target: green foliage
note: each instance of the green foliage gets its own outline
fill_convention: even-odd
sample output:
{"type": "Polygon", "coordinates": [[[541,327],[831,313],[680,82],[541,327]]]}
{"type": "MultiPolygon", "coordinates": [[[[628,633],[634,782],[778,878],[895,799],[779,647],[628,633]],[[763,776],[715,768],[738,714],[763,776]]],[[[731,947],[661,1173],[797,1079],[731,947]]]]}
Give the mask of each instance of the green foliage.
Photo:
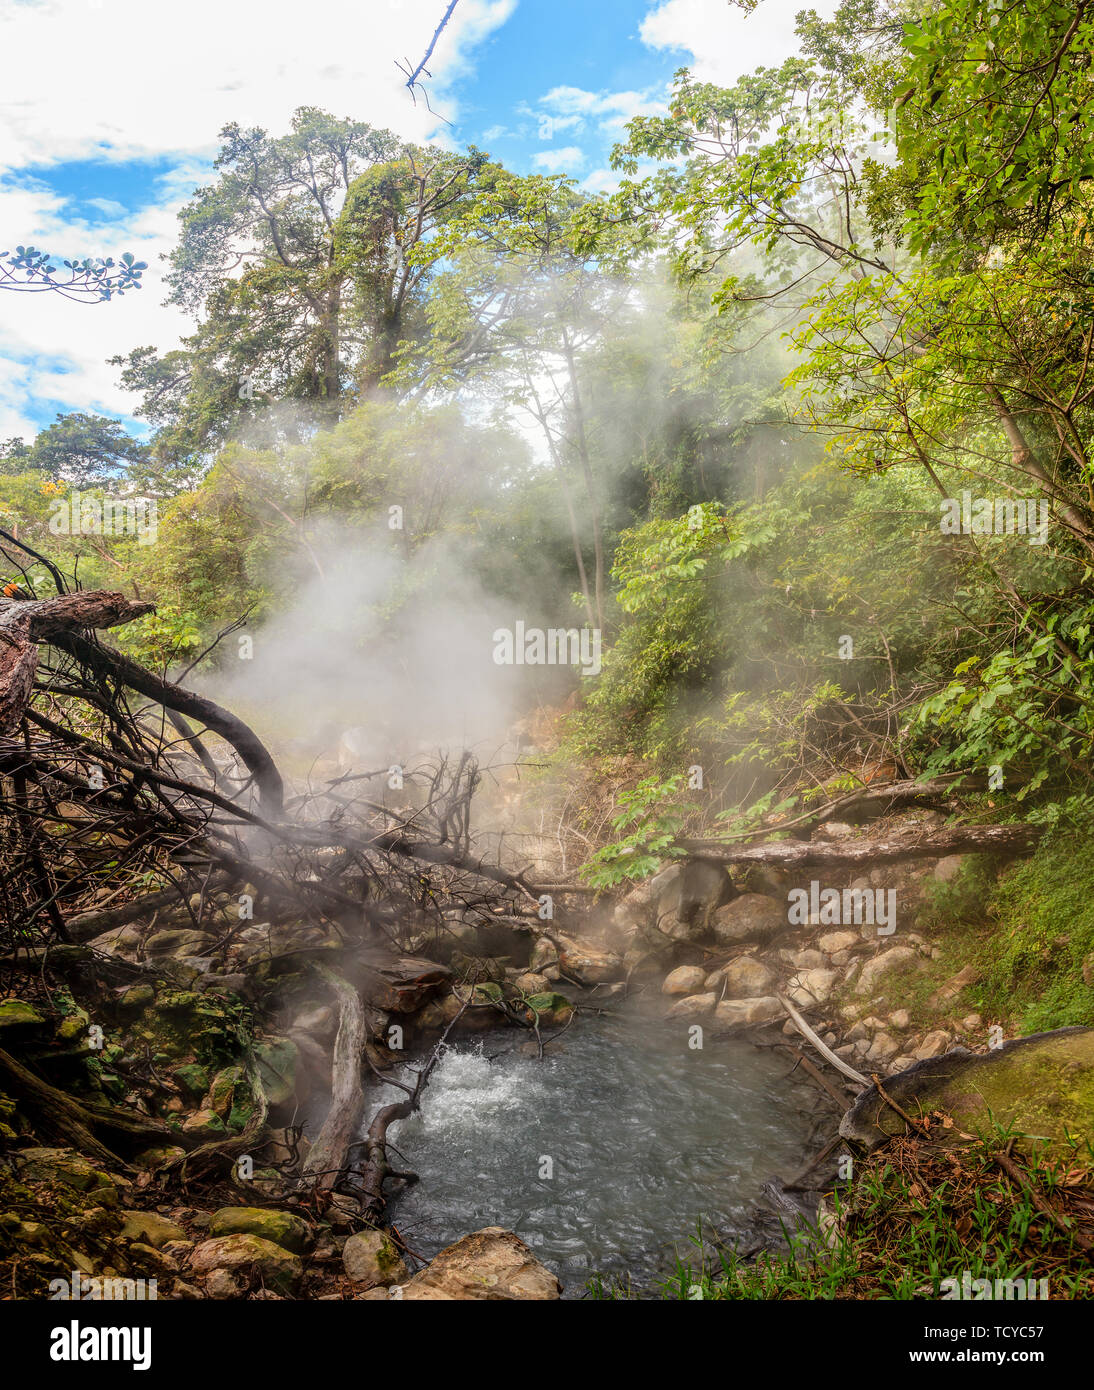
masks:
{"type": "Polygon", "coordinates": [[[663,780],[653,776],[642,779],[634,789],[620,792],[617,799],[618,812],[611,824],[620,838],[598,850],[581,869],[583,879],[595,888],[609,888],[629,880],[640,880],[656,872],[668,860],[684,853],[672,844],[687,820],[688,809],[678,803],[684,778],[678,774],[663,780]]]}

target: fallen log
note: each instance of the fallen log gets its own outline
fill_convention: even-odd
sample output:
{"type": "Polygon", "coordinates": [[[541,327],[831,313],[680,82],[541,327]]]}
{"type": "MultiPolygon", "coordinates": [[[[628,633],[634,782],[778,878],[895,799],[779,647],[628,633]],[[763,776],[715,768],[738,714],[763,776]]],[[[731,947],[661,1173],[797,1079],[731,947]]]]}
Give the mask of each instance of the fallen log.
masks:
{"type": "Polygon", "coordinates": [[[899,834],[882,840],[848,839],[801,842],[791,841],[745,846],[707,839],[681,840],[676,845],[690,854],[698,854],[727,863],[750,863],[789,869],[816,867],[852,867],[963,853],[995,853],[1017,856],[1031,854],[1043,832],[1040,826],[1015,824],[991,826],[956,826],[927,835],[899,834]]]}
{"type": "MultiPolygon", "coordinates": [[[[118,907],[89,911],[72,916],[66,920],[66,927],[72,940],[76,942],[87,941],[103,933],[126,925],[145,915],[173,906],[185,907],[186,893],[180,888],[173,888],[156,893],[146,894],[118,907]]],[[[209,891],[215,891],[227,881],[227,875],[218,875],[208,883],[209,891]]]]}
{"type": "Polygon", "coordinates": [[[366,1039],[366,1016],[363,1001],[355,988],[320,962],[313,967],[334,992],[339,1004],[339,1023],[332,1060],[332,1096],[328,1115],[303,1167],[303,1176],[315,1179],[317,1188],[323,1190],[334,1186],[343,1167],[345,1157],[361,1119],[364,1101],[361,1079],[361,1061],[366,1039]]]}

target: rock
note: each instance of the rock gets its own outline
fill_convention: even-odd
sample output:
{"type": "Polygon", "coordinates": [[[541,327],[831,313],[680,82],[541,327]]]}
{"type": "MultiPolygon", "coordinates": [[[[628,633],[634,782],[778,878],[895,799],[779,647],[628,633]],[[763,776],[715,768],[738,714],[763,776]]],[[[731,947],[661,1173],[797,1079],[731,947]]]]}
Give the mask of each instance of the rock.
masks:
{"type": "MultiPolygon", "coordinates": [[[[954,1126],[943,1134],[952,1144],[966,1142],[968,1136],[999,1126],[1013,1134],[1020,1149],[1072,1155],[1074,1137],[1094,1134],[1094,1028],[1064,1028],[1009,1042],[982,1055],[958,1047],[887,1080],[885,1088],[896,1104],[912,1115],[937,1110],[953,1118],[954,1126]]],[[[873,1148],[893,1134],[905,1132],[906,1123],[872,1087],[861,1095],[840,1123],[840,1134],[873,1148]]]]}
{"type": "Polygon", "coordinates": [[[929,1001],[934,1008],[945,1004],[957,996],[964,988],[977,982],[980,978],[980,971],[976,965],[970,963],[938,989],[929,1001]]]}
{"type": "Polygon", "coordinates": [[[858,942],[860,938],[856,932],[848,931],[834,931],[822,935],[818,941],[818,946],[821,951],[829,955],[833,955],[853,948],[858,942]]]}
{"type": "Polygon", "coordinates": [[[702,941],[710,938],[712,918],[719,907],[731,898],[735,890],[724,866],[714,861],[697,858],[669,866],[650,880],[648,902],[644,915],[645,922],[653,921],[661,933],[673,939],[702,941]]]}
{"type": "Polygon", "coordinates": [[[226,1269],[218,1268],[211,1271],[206,1281],[206,1293],[209,1298],[220,1300],[239,1298],[243,1292],[243,1285],[226,1269]]]}
{"type": "Polygon", "coordinates": [[[725,1027],[743,1024],[757,1024],[774,1020],[783,1017],[786,1011],[778,999],[772,996],[756,998],[726,1000],[716,1005],[714,1013],[714,1020],[717,1025],[725,1027]]]}
{"type": "Polygon", "coordinates": [[[892,1012],[889,1017],[889,1021],[892,1027],[902,1031],[906,1029],[910,1026],[910,1014],[908,1010],[904,1009],[899,1009],[892,1012]]]}
{"type": "Polygon", "coordinates": [[[408,1276],[407,1268],[397,1248],[386,1233],[378,1230],[369,1230],[350,1235],[342,1250],[343,1266],[348,1277],[355,1282],[376,1286],[388,1286],[402,1283],[408,1276]]]}
{"type": "Polygon", "coordinates": [[[834,839],[845,838],[855,834],[855,829],[851,824],[835,821],[827,821],[818,825],[811,838],[816,839],[834,839]]]}
{"type": "Polygon", "coordinates": [[[186,1233],[183,1228],[174,1222],[151,1212],[123,1209],[120,1213],[124,1219],[120,1235],[158,1249],[172,1242],[186,1242],[186,1233]]]}
{"type": "Polygon", "coordinates": [[[801,1008],[808,1008],[826,1003],[831,994],[839,977],[837,971],[820,968],[800,971],[789,983],[788,994],[792,1001],[801,1008]]]}
{"type": "Polygon", "coordinates": [[[726,990],[731,999],[756,998],[769,995],[777,983],[777,978],[772,970],[760,960],[750,956],[742,956],[730,962],[723,968],[722,975],[726,990]]]}
{"type": "Polygon", "coordinates": [[[532,951],[529,968],[533,972],[540,972],[546,966],[558,960],[558,949],[552,941],[545,937],[541,937],[536,943],[532,951]]]}
{"type": "Polygon", "coordinates": [[[559,935],[557,939],[559,950],[559,963],[565,973],[585,985],[610,982],[622,978],[625,972],[622,957],[614,953],[599,950],[584,943],[559,935]]]}
{"type": "Polygon", "coordinates": [[[928,1033],[924,1038],[920,1046],[913,1050],[914,1057],[918,1060],[927,1060],[941,1055],[946,1049],[950,1042],[950,1034],[942,1030],[935,1030],[928,1033]]]}
{"type": "Polygon", "coordinates": [[[799,969],[814,969],[827,967],[828,962],[822,952],[812,949],[806,949],[792,954],[792,963],[799,969]]]}
{"type": "Polygon", "coordinates": [[[744,894],[717,909],[711,920],[711,927],[715,940],[724,945],[734,945],[751,941],[764,945],[788,927],[786,902],[758,894],[744,894]]]}
{"type": "Polygon", "coordinates": [[[302,1275],[302,1264],[298,1257],[272,1242],[251,1234],[237,1233],[205,1240],[195,1248],[190,1257],[190,1266],[198,1276],[210,1274],[215,1270],[227,1271],[234,1277],[260,1279],[278,1292],[291,1293],[302,1275]]]}
{"type": "Polygon", "coordinates": [[[149,938],[145,947],[146,954],[151,958],[170,956],[182,957],[191,956],[203,956],[215,943],[215,938],[208,933],[195,930],[182,928],[158,931],[149,938]]]}
{"type": "Polygon", "coordinates": [[[891,1070],[894,1072],[902,1072],[915,1065],[917,1059],[913,1056],[907,1054],[896,1057],[891,1064],[891,1070]]]}
{"type": "Polygon", "coordinates": [[[304,1254],[311,1241],[311,1234],[307,1223],[299,1217],[287,1212],[272,1209],[244,1207],[225,1207],[214,1213],[208,1227],[208,1236],[215,1237],[244,1234],[257,1236],[295,1254],[304,1254]]]}
{"type": "MultiPolygon", "coordinates": [[[[299,1048],[292,1039],[269,1035],[254,1044],[254,1053],[260,1081],[270,1106],[285,1104],[294,1097],[296,1090],[296,1071],[300,1055],[299,1048]]],[[[247,1096],[254,1102],[248,1091],[247,1096]]]]}
{"type": "Polygon", "coordinates": [[[682,965],[668,974],[663,982],[661,989],[662,993],[670,995],[689,995],[700,991],[706,979],[706,973],[702,967],[682,965]]]}
{"type": "Polygon", "coordinates": [[[228,1130],[220,1116],[210,1109],[200,1109],[189,1116],[183,1123],[182,1128],[185,1132],[208,1138],[220,1138],[227,1137],[228,1130]]]}
{"type": "Polygon", "coordinates": [[[968,1031],[974,1031],[983,1028],[983,1021],[982,1017],[979,1013],[973,1012],[962,1019],[962,1027],[968,1031]]]}
{"type": "Polygon", "coordinates": [[[31,1005],[19,999],[9,998],[0,1001],[0,1034],[8,1031],[41,1026],[44,1022],[42,1015],[31,1005]]]}
{"type": "Polygon", "coordinates": [[[20,1179],[25,1182],[59,1182],[87,1194],[92,1204],[101,1207],[117,1208],[119,1204],[119,1185],[121,1181],[97,1167],[74,1150],[65,1148],[33,1147],[13,1153],[10,1157],[18,1172],[20,1179]]]}
{"type": "Polygon", "coordinates": [[[879,977],[895,967],[919,959],[913,947],[894,946],[869,960],[863,965],[861,974],[855,987],[855,992],[861,995],[870,993],[879,977]]]}
{"type": "Polygon", "coordinates": [[[899,1044],[887,1033],[883,1031],[876,1034],[866,1055],[868,1061],[876,1063],[883,1063],[888,1061],[899,1053],[899,1044]]]}
{"type": "Polygon", "coordinates": [[[550,982],[543,974],[527,971],[517,975],[514,981],[515,987],[523,993],[529,995],[534,995],[550,991],[550,982]]]}
{"type": "Polygon", "coordinates": [[[550,991],[528,997],[525,1002],[536,1014],[540,1022],[560,1026],[568,1022],[573,1013],[573,1004],[561,994],[550,991]]]}
{"type": "Polygon", "coordinates": [[[717,1001],[717,995],[713,992],[706,992],[682,998],[670,1007],[666,1014],[666,1019],[698,1019],[707,1017],[714,1009],[717,1001]]]}
{"type": "Polygon", "coordinates": [[[494,1227],[481,1230],[465,1237],[440,1252],[428,1266],[402,1287],[402,1300],[462,1301],[467,1300],[520,1301],[548,1301],[560,1298],[561,1286],[556,1277],[535,1259],[528,1247],[513,1233],[494,1227]]]}
{"type": "Polygon", "coordinates": [[[954,854],[942,858],[935,864],[932,875],[935,880],[945,883],[953,882],[967,861],[968,855],[954,854]]]}

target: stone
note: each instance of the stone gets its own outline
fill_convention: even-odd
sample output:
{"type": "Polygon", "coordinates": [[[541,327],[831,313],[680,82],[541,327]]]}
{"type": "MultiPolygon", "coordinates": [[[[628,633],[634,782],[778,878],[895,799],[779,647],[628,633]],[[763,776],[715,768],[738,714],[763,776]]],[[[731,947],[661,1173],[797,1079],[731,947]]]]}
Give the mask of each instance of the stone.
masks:
{"type": "Polygon", "coordinates": [[[302,1265],[299,1257],[272,1242],[251,1234],[237,1233],[205,1240],[195,1247],[190,1257],[190,1266],[197,1275],[209,1275],[215,1270],[227,1271],[235,1278],[260,1280],[278,1292],[291,1293],[302,1275],[302,1265]]]}
{"type": "Polygon", "coordinates": [[[906,1029],[910,1026],[910,1012],[906,1009],[899,1009],[892,1012],[889,1017],[889,1022],[892,1027],[902,1031],[906,1029]]]}
{"type": "Polygon", "coordinates": [[[775,1020],[784,1017],[786,1010],[775,996],[755,998],[726,1000],[718,1004],[714,1011],[714,1021],[716,1025],[726,1027],[744,1024],[752,1025],[775,1020]]]}
{"type": "Polygon", "coordinates": [[[793,954],[792,959],[794,965],[799,969],[811,969],[824,968],[828,963],[823,953],[813,949],[804,949],[793,954]]]}
{"type": "Polygon", "coordinates": [[[765,944],[788,927],[786,902],[764,895],[750,893],[742,895],[718,908],[711,920],[711,927],[715,940],[722,945],[735,945],[747,942],[765,944]]]}
{"type": "Polygon", "coordinates": [[[819,938],[817,943],[820,950],[830,956],[853,948],[859,940],[858,933],[850,931],[836,931],[826,933],[819,938]]]}
{"type": "Polygon", "coordinates": [[[470,1234],[440,1252],[429,1265],[402,1287],[402,1300],[459,1301],[549,1301],[559,1299],[562,1289],[557,1277],[536,1260],[528,1246],[514,1234],[496,1226],[470,1234]]]}
{"type": "Polygon", "coordinates": [[[662,984],[661,993],[669,995],[687,995],[697,993],[701,990],[706,978],[706,973],[702,967],[685,965],[679,967],[668,974],[662,984]]]}
{"type": "Polygon", "coordinates": [[[64,1148],[34,1147],[12,1153],[11,1158],[23,1182],[60,1182],[89,1195],[97,1206],[115,1208],[119,1206],[119,1181],[73,1150],[64,1148]]]}
{"type": "Polygon", "coordinates": [[[201,1109],[191,1114],[183,1123],[182,1128],[185,1132],[207,1138],[220,1138],[227,1137],[228,1130],[220,1116],[210,1109],[201,1109]]]}
{"type": "Polygon", "coordinates": [[[777,982],[777,978],[772,970],[760,960],[750,956],[742,956],[728,963],[724,968],[722,974],[727,993],[731,999],[754,998],[770,995],[777,982]]]}
{"type": "Polygon", "coordinates": [[[204,956],[215,943],[215,938],[208,933],[189,929],[168,929],[154,933],[148,940],[145,947],[146,953],[150,958],[169,956],[183,957],[190,956],[204,956]]]}
{"type": "Polygon", "coordinates": [[[807,1008],[826,1003],[839,977],[837,971],[822,968],[802,970],[789,982],[788,992],[790,998],[798,1007],[807,1008]]]}
{"type": "Polygon", "coordinates": [[[310,1227],[303,1219],[290,1213],[274,1209],[243,1207],[224,1207],[214,1213],[208,1226],[208,1234],[210,1238],[240,1234],[247,1234],[257,1236],[299,1256],[306,1251],[311,1241],[310,1227]]]}
{"type": "Polygon", "coordinates": [[[44,1023],[42,1015],[30,1004],[15,998],[0,1000],[0,1033],[10,1030],[38,1027],[44,1023]]]}
{"type": "Polygon", "coordinates": [[[123,1218],[123,1225],[119,1235],[158,1249],[172,1242],[186,1242],[186,1231],[175,1222],[150,1212],[124,1209],[120,1213],[123,1218]]]}
{"type": "Polygon", "coordinates": [[[341,1255],[347,1277],[355,1282],[375,1286],[388,1286],[401,1283],[408,1278],[408,1270],[396,1246],[384,1231],[370,1230],[351,1235],[346,1241],[341,1255]]]}
{"type": "Polygon", "coordinates": [[[542,974],[530,971],[526,971],[517,975],[514,981],[514,986],[524,994],[533,995],[545,992],[550,992],[550,981],[542,974]]]}
{"type": "Polygon", "coordinates": [[[866,1055],[868,1061],[878,1063],[887,1062],[899,1053],[899,1044],[887,1033],[883,1031],[876,1034],[866,1055]]]}
{"type": "Polygon", "coordinates": [[[983,1027],[983,1021],[982,1016],[978,1013],[974,1012],[969,1014],[961,1020],[963,1028],[969,1031],[974,1031],[983,1027]]]}
{"type": "Polygon", "coordinates": [[[622,978],[625,972],[622,957],[617,954],[600,950],[591,945],[558,935],[559,962],[565,974],[585,985],[611,982],[622,978]]]}
{"type": "Polygon", "coordinates": [[[957,854],[942,857],[935,865],[932,874],[935,880],[945,883],[953,882],[960,872],[967,860],[968,856],[957,854]]]}
{"type": "Polygon", "coordinates": [[[666,1019],[699,1019],[707,1017],[714,1009],[717,1001],[717,996],[713,991],[691,995],[680,999],[670,1007],[665,1015],[666,1019]]]}
{"type": "Polygon", "coordinates": [[[945,1052],[951,1040],[949,1033],[942,1030],[933,1030],[926,1035],[919,1047],[913,1049],[913,1055],[918,1060],[927,1060],[939,1056],[945,1052]]]}
{"type": "Polygon", "coordinates": [[[208,1297],[218,1300],[222,1300],[239,1298],[243,1291],[243,1286],[228,1269],[216,1268],[211,1271],[206,1281],[206,1293],[208,1297]]]}
{"type": "MultiPolygon", "coordinates": [[[[295,1042],[287,1037],[266,1036],[254,1044],[254,1054],[260,1080],[268,1102],[272,1106],[285,1104],[296,1095],[296,1071],[299,1061],[299,1049],[295,1042]]],[[[248,1091],[247,1097],[253,1100],[248,1091]]]]}
{"type": "Polygon", "coordinates": [[[818,825],[813,835],[813,839],[832,839],[845,838],[855,834],[855,829],[851,824],[835,821],[827,821],[818,825]]]}
{"type": "Polygon", "coordinates": [[[561,994],[550,991],[528,997],[525,1001],[526,1005],[535,1012],[540,1022],[560,1026],[568,1022],[573,1013],[573,1004],[561,994]]]}
{"type": "Polygon", "coordinates": [[[529,967],[532,972],[540,972],[544,967],[558,961],[559,950],[552,941],[545,937],[541,937],[536,943],[532,951],[529,967]]]}
{"type": "Polygon", "coordinates": [[[891,1066],[892,1071],[897,1072],[903,1072],[915,1065],[917,1059],[911,1055],[906,1054],[897,1057],[892,1061],[891,1066]]]}
{"type": "Polygon", "coordinates": [[[860,995],[871,993],[879,977],[896,967],[918,959],[917,954],[913,947],[894,946],[869,960],[863,965],[861,974],[855,986],[855,992],[860,995]]]}

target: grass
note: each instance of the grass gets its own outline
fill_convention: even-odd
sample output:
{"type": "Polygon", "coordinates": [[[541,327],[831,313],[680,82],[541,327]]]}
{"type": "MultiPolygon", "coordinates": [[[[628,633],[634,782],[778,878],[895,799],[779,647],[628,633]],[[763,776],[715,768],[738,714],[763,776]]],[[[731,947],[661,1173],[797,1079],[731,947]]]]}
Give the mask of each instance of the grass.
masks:
{"type": "Polygon", "coordinates": [[[1018,1159],[1020,1181],[1005,1172],[994,1156],[1008,1151],[1012,1136],[999,1129],[959,1149],[949,1142],[953,1122],[936,1112],[928,1137],[899,1137],[857,1164],[854,1180],[829,1194],[829,1214],[821,1223],[792,1237],[790,1251],[749,1262],[696,1236],[691,1239],[696,1252],[690,1261],[678,1257],[676,1271],[652,1291],[637,1292],[625,1281],[590,1283],[590,1296],[596,1299],[656,1298],[663,1300],[895,1300],[938,1299],[946,1290],[941,1281],[969,1274],[972,1279],[1047,1279],[1050,1299],[1077,1299],[1094,1297],[1094,1270],[1079,1241],[1094,1238],[1094,1151],[1088,1138],[1018,1159]],[[1036,1204],[1035,1192],[1067,1230],[1036,1204]]]}

